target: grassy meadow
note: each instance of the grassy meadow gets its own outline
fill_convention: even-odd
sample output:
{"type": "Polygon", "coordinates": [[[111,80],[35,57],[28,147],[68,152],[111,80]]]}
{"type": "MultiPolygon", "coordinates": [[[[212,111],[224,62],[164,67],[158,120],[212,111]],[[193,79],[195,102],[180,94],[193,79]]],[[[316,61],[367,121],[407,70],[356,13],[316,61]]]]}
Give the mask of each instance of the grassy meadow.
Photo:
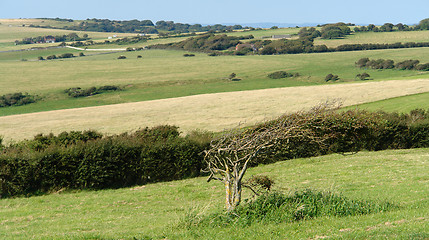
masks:
{"type": "MultiPolygon", "coordinates": [[[[185,51],[163,50],[147,50],[132,52],[94,52],[60,48],[38,49],[13,52],[9,50],[54,46],[59,44],[14,45],[14,41],[27,37],[76,33],[101,41],[112,35],[123,37],[137,34],[98,33],[22,27],[29,24],[59,26],[71,23],[37,19],[0,19],[0,95],[21,92],[37,96],[38,102],[22,106],[0,108],[0,136],[8,143],[21,140],[42,133],[91,129],[110,134],[136,130],[140,128],[162,124],[173,124],[179,126],[181,131],[188,132],[196,129],[216,131],[252,124],[276,117],[284,113],[308,108],[327,100],[340,99],[349,108],[406,112],[416,108],[429,109],[429,72],[390,69],[386,70],[358,69],[354,63],[361,58],[403,60],[416,59],[423,63],[429,63],[429,48],[422,48],[281,55],[222,56],[212,57],[204,53],[194,53],[195,57],[184,57],[185,51]],[[120,85],[124,90],[80,98],[69,97],[63,90],[76,87],[87,88],[106,85],[120,85]],[[72,52],[76,57],[82,52],[87,56],[41,61],[36,58],[72,52]],[[282,79],[271,79],[266,76],[274,71],[287,71],[301,76],[282,79]],[[335,82],[325,82],[325,76],[330,73],[338,75],[340,79],[335,82]],[[355,79],[356,74],[368,72],[371,79],[363,81],[355,79]],[[235,82],[227,79],[232,72],[236,74],[235,82]],[[127,59],[117,59],[122,54],[127,59]]],[[[420,149],[361,152],[351,155],[332,155],[285,161],[249,169],[246,176],[267,175],[275,180],[274,190],[288,193],[309,188],[337,193],[351,199],[374,201],[388,201],[398,205],[399,209],[375,214],[344,217],[325,216],[296,222],[266,223],[261,222],[239,228],[235,226],[211,227],[187,225],[189,218],[196,218],[223,210],[225,189],[218,181],[207,183],[204,177],[125,188],[96,191],[70,191],[66,189],[47,195],[4,199],[0,199],[0,239],[268,239],[353,239],[429,239],[429,163],[429,149],[420,149]]],[[[315,39],[315,44],[324,44],[331,47],[343,44],[366,43],[429,42],[429,31],[414,32],[358,33],[336,40],[315,39]]],[[[253,34],[257,39],[276,34],[297,34],[300,28],[286,28],[227,33],[236,36],[253,34]]],[[[131,45],[96,45],[88,48],[114,48],[143,47],[151,44],[181,41],[187,37],[155,39],[131,45]]]]}
{"type": "MultiPolygon", "coordinates": [[[[316,239],[322,237],[336,239],[425,239],[429,238],[429,202],[428,195],[429,184],[428,171],[429,149],[414,149],[376,152],[361,152],[354,155],[344,156],[339,154],[303,159],[296,159],[250,169],[247,176],[262,174],[267,175],[275,180],[274,191],[291,192],[296,190],[309,188],[324,191],[331,191],[352,199],[363,199],[373,201],[388,201],[398,205],[400,209],[375,214],[345,217],[323,217],[295,222],[271,223],[257,223],[244,227],[215,227],[211,228],[194,226],[185,227],[184,222],[189,213],[197,213],[203,215],[222,210],[223,206],[224,190],[220,182],[206,182],[204,177],[114,190],[65,192],[60,192],[49,195],[28,198],[0,199],[0,239],[133,239],[205,239],[264,239],[268,236],[272,239],[316,239]]],[[[245,198],[250,196],[245,191],[245,198]]]]}
{"type": "Polygon", "coordinates": [[[364,32],[352,33],[351,35],[347,35],[344,39],[316,39],[314,43],[316,45],[321,45],[323,44],[329,47],[336,47],[340,45],[347,44],[353,44],[376,43],[392,43],[403,42],[401,43],[410,42],[429,42],[429,31],[410,31],[408,32],[364,32]]]}
{"type": "Polygon", "coordinates": [[[315,85],[326,84],[324,80],[325,76],[330,73],[339,75],[340,79],[336,84],[355,81],[356,73],[368,72],[373,80],[406,79],[428,78],[428,73],[415,71],[358,69],[353,64],[362,57],[391,59],[398,61],[409,59],[418,59],[422,62],[429,62],[429,48],[424,48],[410,49],[382,50],[366,51],[268,56],[228,56],[210,57],[202,53],[196,53],[195,57],[185,58],[182,51],[152,50],[133,52],[103,54],[50,61],[33,61],[40,55],[45,57],[57,53],[71,52],[77,55],[79,51],[70,49],[62,49],[37,52],[33,51],[10,53],[0,53],[0,59],[5,58],[16,59],[0,61],[0,94],[4,94],[16,92],[26,92],[44,97],[39,103],[29,106],[15,107],[7,109],[0,109],[0,115],[7,115],[32,112],[49,110],[130,102],[179,97],[198,94],[239,91],[282,87],[315,85]],[[62,92],[66,89],[76,87],[85,88],[104,85],[115,85],[126,86],[125,91],[113,94],[108,94],[82,99],[71,99],[62,92]],[[267,79],[267,73],[282,70],[301,74],[299,78],[275,79],[267,79]],[[226,79],[233,71],[241,81],[232,82],[226,79]],[[117,60],[118,55],[125,55],[127,59],[117,60]],[[18,61],[19,58],[26,58],[26,62],[18,61]],[[143,56],[138,60],[137,55],[143,56]]]}

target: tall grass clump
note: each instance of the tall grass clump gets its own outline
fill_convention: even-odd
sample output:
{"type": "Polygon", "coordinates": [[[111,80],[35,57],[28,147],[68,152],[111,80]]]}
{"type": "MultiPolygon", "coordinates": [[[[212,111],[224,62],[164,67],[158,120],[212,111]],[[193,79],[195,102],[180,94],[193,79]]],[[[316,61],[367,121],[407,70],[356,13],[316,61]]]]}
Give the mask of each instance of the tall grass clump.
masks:
{"type": "Polygon", "coordinates": [[[187,228],[201,226],[201,227],[216,226],[248,226],[254,223],[272,223],[293,222],[311,219],[324,216],[333,216],[340,217],[370,214],[389,211],[399,207],[389,202],[374,202],[370,201],[349,199],[341,195],[330,192],[324,192],[307,189],[308,190],[297,191],[291,194],[286,194],[278,192],[272,192],[261,195],[253,200],[248,200],[243,204],[237,207],[236,211],[229,213],[223,212],[219,212],[207,215],[199,215],[195,213],[191,213],[186,216],[182,222],[187,228]]]}

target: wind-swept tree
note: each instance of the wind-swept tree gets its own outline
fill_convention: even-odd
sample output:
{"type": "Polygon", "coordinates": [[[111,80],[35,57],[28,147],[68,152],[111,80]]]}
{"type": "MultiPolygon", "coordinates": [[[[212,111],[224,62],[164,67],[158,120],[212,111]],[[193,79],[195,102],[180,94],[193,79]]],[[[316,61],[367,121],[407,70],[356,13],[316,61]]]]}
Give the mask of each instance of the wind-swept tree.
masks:
{"type": "Polygon", "coordinates": [[[324,148],[324,142],[329,136],[316,134],[315,130],[310,126],[313,121],[319,117],[321,113],[325,111],[327,106],[315,108],[310,111],[286,115],[270,122],[258,125],[252,128],[231,130],[212,141],[208,150],[205,150],[205,160],[207,164],[207,171],[210,175],[207,181],[218,180],[224,184],[225,190],[226,209],[231,212],[240,204],[242,196],[243,178],[249,166],[254,163],[260,157],[271,157],[273,153],[270,149],[278,144],[287,146],[289,142],[298,139],[305,139],[312,144],[324,148]]]}

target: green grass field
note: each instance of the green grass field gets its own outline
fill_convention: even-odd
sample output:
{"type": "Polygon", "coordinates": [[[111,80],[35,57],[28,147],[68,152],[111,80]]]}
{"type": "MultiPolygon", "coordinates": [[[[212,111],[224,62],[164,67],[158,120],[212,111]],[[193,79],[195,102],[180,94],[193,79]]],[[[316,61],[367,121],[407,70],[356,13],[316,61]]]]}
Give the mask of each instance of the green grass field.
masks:
{"type": "MultiPolygon", "coordinates": [[[[0,108],[0,133],[6,140],[32,137],[34,131],[46,133],[94,128],[101,131],[118,133],[156,124],[178,123],[191,129],[207,129],[219,131],[228,127],[269,119],[284,112],[286,107],[314,105],[315,95],[355,95],[357,103],[366,102],[362,98],[378,100],[357,105],[364,109],[407,112],[415,108],[429,109],[429,92],[402,96],[410,89],[426,89],[429,73],[414,71],[357,69],[353,64],[360,58],[404,60],[417,59],[424,63],[429,62],[429,48],[402,49],[266,56],[226,56],[210,57],[203,53],[195,53],[196,57],[184,58],[184,51],[150,50],[136,52],[98,53],[86,51],[84,57],[37,62],[37,57],[70,53],[78,55],[81,51],[64,48],[15,52],[1,52],[11,50],[52,45],[45,44],[14,46],[13,42],[22,38],[46,35],[67,34],[73,31],[21,27],[28,24],[60,26],[70,23],[36,19],[0,19],[0,95],[17,92],[27,92],[42,98],[38,103],[16,107],[0,108]],[[125,90],[77,99],[68,97],[64,92],[66,88],[119,85],[125,90]],[[355,75],[364,72],[371,74],[370,86],[378,86],[356,93],[355,75]],[[285,79],[268,79],[267,74],[280,70],[301,73],[301,77],[285,79]],[[395,98],[380,100],[377,96],[388,96],[386,89],[400,83],[401,87],[395,98]],[[323,78],[330,73],[339,75],[340,79],[337,83],[326,83],[323,78]],[[234,71],[240,81],[231,81],[226,78],[234,71]],[[296,87],[293,92],[274,88],[296,87]],[[72,111],[43,112],[68,108],[72,111]],[[376,83],[393,84],[387,87],[379,87],[376,83]],[[125,55],[127,59],[117,60],[118,55],[125,55]],[[250,91],[249,90],[269,89],[278,91],[250,91]],[[73,109],[91,106],[101,106],[97,108],[73,109]],[[420,83],[409,87],[405,83],[420,83]],[[200,95],[208,93],[226,93],[222,94],[200,95]],[[120,103],[130,104],[105,106],[120,103]]],[[[245,227],[185,227],[183,222],[190,213],[207,214],[223,210],[224,190],[222,184],[215,182],[206,183],[206,178],[200,178],[99,191],[71,191],[64,189],[52,194],[27,198],[0,199],[0,239],[268,239],[429,239],[429,163],[429,148],[373,152],[360,152],[354,155],[332,155],[303,159],[296,159],[250,169],[246,177],[258,174],[268,175],[276,181],[274,191],[290,192],[307,188],[338,193],[352,199],[362,199],[372,201],[388,201],[401,206],[396,210],[363,216],[341,217],[324,217],[291,223],[267,224],[258,223],[245,227]]],[[[316,40],[315,44],[334,46],[353,43],[428,42],[429,30],[420,32],[358,33],[339,40],[316,40]]],[[[257,38],[278,34],[297,34],[298,28],[227,33],[235,36],[252,34],[257,38]]],[[[168,38],[128,45],[97,45],[90,48],[116,48],[137,47],[183,40],[185,38],[168,38]]],[[[94,39],[105,39],[114,33],[87,33],[94,39]]],[[[114,34],[123,37],[136,34],[114,34]]]]}
{"type": "Polygon", "coordinates": [[[354,76],[365,71],[369,73],[374,80],[407,79],[427,78],[429,74],[416,71],[384,70],[385,71],[356,69],[354,62],[363,57],[378,58],[388,58],[398,61],[408,59],[418,59],[422,62],[429,62],[429,48],[412,49],[382,50],[368,51],[268,56],[230,56],[210,57],[205,54],[197,53],[195,57],[184,59],[182,51],[153,50],[136,52],[115,53],[49,61],[33,61],[39,55],[44,56],[72,51],[76,56],[78,51],[67,49],[50,50],[45,52],[34,52],[0,53],[0,59],[15,59],[0,61],[0,94],[4,94],[16,92],[26,92],[44,97],[40,103],[26,106],[0,109],[0,115],[6,115],[48,110],[100,105],[168,98],[207,93],[239,91],[282,87],[314,85],[325,84],[324,77],[330,73],[339,75],[341,79],[339,83],[356,81],[354,76]],[[84,87],[114,85],[128,86],[124,92],[100,95],[92,98],[72,99],[64,94],[63,90],[74,87],[84,87]],[[267,73],[282,70],[301,73],[301,77],[282,80],[275,80],[267,78],[267,73]],[[241,81],[233,82],[225,80],[233,71],[241,81]],[[128,59],[118,60],[118,55],[125,55],[128,59]],[[22,58],[28,59],[27,62],[18,61],[22,58]],[[137,59],[137,55],[141,55],[142,59],[137,59]]]}
{"type": "Polygon", "coordinates": [[[360,104],[356,106],[352,106],[345,108],[348,109],[357,107],[371,111],[376,111],[380,110],[388,112],[392,112],[407,113],[414,109],[419,109],[417,108],[428,110],[429,108],[429,93],[423,93],[419,94],[415,94],[407,96],[392,98],[373,102],[369,103],[360,104]]]}
{"type": "Polygon", "coordinates": [[[403,42],[401,43],[410,42],[429,42],[429,31],[411,31],[409,32],[364,32],[354,33],[345,37],[344,39],[333,39],[329,40],[317,38],[314,43],[316,45],[321,45],[323,44],[329,47],[334,47],[345,44],[352,44],[375,43],[392,43],[403,42]]]}
{"type": "Polygon", "coordinates": [[[0,200],[0,239],[131,239],[135,237],[139,239],[298,239],[315,239],[322,236],[337,239],[427,239],[429,235],[429,190],[428,166],[429,149],[415,149],[377,152],[361,152],[355,155],[345,156],[337,154],[306,159],[296,159],[250,169],[246,176],[261,174],[267,175],[275,180],[275,191],[289,192],[295,190],[308,188],[339,193],[351,199],[363,199],[373,201],[388,201],[401,206],[398,210],[369,215],[346,217],[324,217],[292,223],[262,224],[257,223],[247,227],[197,227],[185,228],[180,222],[191,212],[206,214],[223,209],[224,188],[219,182],[206,183],[205,177],[179,181],[160,183],[115,190],[64,192],[43,196],[0,200]]]}

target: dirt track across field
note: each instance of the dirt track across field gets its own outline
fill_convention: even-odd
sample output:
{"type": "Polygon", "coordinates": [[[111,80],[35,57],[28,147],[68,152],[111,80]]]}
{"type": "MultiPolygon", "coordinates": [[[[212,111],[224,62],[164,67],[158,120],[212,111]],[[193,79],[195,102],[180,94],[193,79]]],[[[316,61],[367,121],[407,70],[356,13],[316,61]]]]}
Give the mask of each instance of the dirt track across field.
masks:
{"type": "Polygon", "coordinates": [[[140,128],[162,124],[178,125],[183,132],[195,129],[203,129],[216,131],[234,127],[240,124],[247,125],[274,118],[284,113],[309,108],[327,100],[341,99],[345,106],[425,92],[429,92],[429,79],[420,79],[418,80],[395,80],[389,81],[326,85],[282,88],[198,95],[168,99],[129,103],[92,107],[52,111],[0,117],[0,135],[3,135],[6,141],[30,138],[36,134],[53,132],[57,134],[63,131],[92,129],[110,134],[136,130],[140,128]]]}

